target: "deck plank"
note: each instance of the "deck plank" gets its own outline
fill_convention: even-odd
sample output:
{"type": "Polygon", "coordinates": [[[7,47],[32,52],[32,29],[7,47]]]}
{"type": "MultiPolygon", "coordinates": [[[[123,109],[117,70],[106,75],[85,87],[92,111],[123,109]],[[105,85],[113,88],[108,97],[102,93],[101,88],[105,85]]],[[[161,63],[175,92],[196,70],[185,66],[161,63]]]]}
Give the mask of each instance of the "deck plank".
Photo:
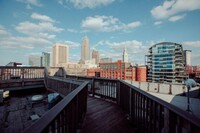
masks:
{"type": "Polygon", "coordinates": [[[116,133],[121,132],[119,133],[124,132],[128,133],[131,132],[135,132],[135,130],[134,128],[127,119],[127,116],[123,111],[117,104],[113,103],[100,99],[92,97],[88,97],[88,101],[87,110],[86,116],[82,126],[81,133],[93,133],[93,132],[98,133],[102,133],[102,132],[107,133],[114,132],[116,133]]]}

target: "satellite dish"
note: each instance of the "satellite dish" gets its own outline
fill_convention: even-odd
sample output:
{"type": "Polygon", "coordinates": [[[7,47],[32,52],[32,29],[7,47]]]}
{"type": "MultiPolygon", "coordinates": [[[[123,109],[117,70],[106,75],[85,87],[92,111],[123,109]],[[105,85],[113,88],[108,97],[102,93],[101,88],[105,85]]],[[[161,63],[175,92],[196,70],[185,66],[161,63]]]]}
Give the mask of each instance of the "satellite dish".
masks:
{"type": "Polygon", "coordinates": [[[193,79],[187,79],[185,82],[186,85],[189,89],[193,87],[199,86],[199,83],[195,83],[197,82],[193,79]]]}

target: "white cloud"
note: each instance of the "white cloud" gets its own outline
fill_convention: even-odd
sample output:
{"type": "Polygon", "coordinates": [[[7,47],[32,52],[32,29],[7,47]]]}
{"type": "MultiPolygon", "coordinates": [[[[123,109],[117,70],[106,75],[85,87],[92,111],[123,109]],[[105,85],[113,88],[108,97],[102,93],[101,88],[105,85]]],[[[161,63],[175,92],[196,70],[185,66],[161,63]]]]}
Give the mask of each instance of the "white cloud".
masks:
{"type": "Polygon", "coordinates": [[[100,51],[101,57],[109,57],[113,58],[113,61],[120,60],[122,60],[122,56],[124,48],[126,47],[127,52],[129,57],[129,61],[132,62],[142,64],[144,64],[144,57],[146,53],[147,55],[148,47],[149,49],[148,45],[136,40],[131,40],[119,42],[111,42],[107,40],[103,40],[94,45],[93,49],[101,50],[100,51]]]}
{"type": "Polygon", "coordinates": [[[55,39],[56,35],[45,33],[40,33],[39,32],[38,37],[51,40],[54,39],[55,39]]]}
{"type": "Polygon", "coordinates": [[[141,22],[139,21],[135,21],[137,22],[133,22],[126,25],[128,26],[125,27],[130,28],[134,28],[140,26],[141,26],[141,22]]]}
{"type": "Polygon", "coordinates": [[[59,28],[53,25],[52,23],[48,22],[39,22],[38,24],[29,22],[30,21],[24,21],[26,22],[22,22],[18,24],[15,28],[18,32],[30,35],[33,35],[37,33],[46,31],[57,32],[59,33],[60,32],[64,30],[61,28],[59,28]]]}
{"type": "Polygon", "coordinates": [[[43,21],[54,23],[56,21],[54,20],[48,16],[36,13],[32,13],[31,18],[34,19],[38,20],[43,21]]]}
{"type": "Polygon", "coordinates": [[[6,30],[4,27],[5,26],[0,25],[0,38],[6,37],[12,35],[7,31],[6,30]]]}
{"type": "Polygon", "coordinates": [[[98,7],[102,6],[106,6],[114,2],[116,0],[59,0],[59,2],[58,0],[59,4],[64,5],[66,5],[67,2],[69,2],[73,4],[74,6],[75,7],[79,9],[88,8],[92,9],[98,7]]]}
{"type": "Polygon", "coordinates": [[[114,49],[116,53],[117,52],[122,51],[126,46],[129,52],[130,51],[135,52],[133,51],[138,52],[140,52],[138,50],[142,48],[143,45],[141,44],[143,43],[135,40],[131,40],[131,41],[116,42],[111,42],[113,43],[107,42],[107,43],[110,47],[114,49]]]}
{"type": "Polygon", "coordinates": [[[67,41],[63,42],[69,46],[69,47],[74,48],[80,47],[81,44],[77,42],[67,41]]]}
{"type": "Polygon", "coordinates": [[[199,47],[200,49],[200,41],[186,41],[181,43],[184,44],[182,45],[189,47],[199,47]]]}
{"type": "Polygon", "coordinates": [[[170,17],[169,20],[170,21],[174,22],[182,19],[187,15],[184,14],[182,15],[178,15],[170,17]]]}
{"type": "Polygon", "coordinates": [[[41,7],[43,5],[38,1],[40,0],[16,0],[16,1],[27,4],[27,8],[30,8],[31,9],[30,5],[41,7]]]}
{"type": "Polygon", "coordinates": [[[154,22],[154,25],[158,25],[162,24],[162,21],[158,21],[154,22]]]}
{"type": "Polygon", "coordinates": [[[195,10],[200,9],[200,0],[170,0],[172,1],[165,0],[162,5],[160,5],[152,9],[151,12],[152,16],[158,20],[167,19],[171,17],[180,13],[184,13],[186,12],[195,10]]]}
{"type": "Polygon", "coordinates": [[[54,32],[59,33],[65,29],[57,27],[54,24],[55,20],[54,20],[48,16],[36,13],[32,13],[31,18],[37,20],[41,21],[37,23],[29,22],[31,21],[26,21],[22,22],[15,26],[15,30],[19,32],[32,37],[36,37],[51,40],[51,39],[55,39],[56,35],[52,34],[49,33],[54,32]]]}
{"type": "Polygon", "coordinates": [[[126,31],[130,31],[135,28],[141,25],[141,22],[139,21],[133,22],[126,24],[125,24],[121,22],[120,22],[118,18],[114,18],[113,16],[96,16],[92,17],[88,17],[84,20],[82,21],[81,26],[81,27],[85,29],[85,31],[96,31],[103,32],[120,31],[118,30],[126,31]]]}
{"type": "Polygon", "coordinates": [[[52,44],[52,41],[55,37],[55,35],[50,35],[47,33],[39,33],[35,35],[25,36],[27,37],[15,36],[13,35],[9,32],[4,27],[0,25],[0,47],[3,48],[10,49],[10,48],[18,50],[23,49],[29,49],[40,48],[40,49],[44,48],[48,45],[52,44]]]}
{"type": "Polygon", "coordinates": [[[6,38],[1,38],[0,41],[0,45],[1,43],[0,47],[3,48],[23,48],[27,49],[40,48],[45,47],[47,45],[51,44],[51,42],[49,40],[41,38],[31,37],[18,37],[10,36],[6,38]]]}
{"type": "Polygon", "coordinates": [[[59,33],[65,29],[57,27],[54,25],[55,19],[54,21],[51,17],[44,15],[36,13],[32,13],[31,18],[33,19],[41,21],[37,23],[29,22],[31,21],[26,21],[19,23],[16,27],[15,25],[15,30],[19,32],[24,34],[33,36],[35,37],[41,35],[45,37],[46,38],[55,38],[55,35],[50,35],[44,32],[55,32],[59,33]]]}

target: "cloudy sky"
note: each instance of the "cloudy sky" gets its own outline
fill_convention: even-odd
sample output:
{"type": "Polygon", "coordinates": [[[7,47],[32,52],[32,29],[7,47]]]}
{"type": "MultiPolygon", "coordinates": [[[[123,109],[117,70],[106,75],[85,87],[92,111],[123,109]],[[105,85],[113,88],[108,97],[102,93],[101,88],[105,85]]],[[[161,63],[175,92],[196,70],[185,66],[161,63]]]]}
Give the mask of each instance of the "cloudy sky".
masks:
{"type": "Polygon", "coordinates": [[[39,54],[40,56],[43,51],[51,53],[51,46],[57,42],[68,44],[70,48],[69,58],[70,62],[76,62],[80,59],[81,43],[83,37],[87,35],[89,39],[91,51],[93,49],[100,50],[100,57],[111,57],[115,60],[122,58],[122,53],[125,46],[126,46],[129,56],[129,61],[140,64],[144,63],[144,55],[148,53],[148,48],[154,44],[159,42],[166,41],[174,42],[183,44],[183,48],[186,49],[192,50],[192,64],[195,65],[200,64],[200,0],[126,0],[0,0],[0,65],[5,65],[11,61],[20,62],[24,64],[28,64],[28,55],[39,54]]]}

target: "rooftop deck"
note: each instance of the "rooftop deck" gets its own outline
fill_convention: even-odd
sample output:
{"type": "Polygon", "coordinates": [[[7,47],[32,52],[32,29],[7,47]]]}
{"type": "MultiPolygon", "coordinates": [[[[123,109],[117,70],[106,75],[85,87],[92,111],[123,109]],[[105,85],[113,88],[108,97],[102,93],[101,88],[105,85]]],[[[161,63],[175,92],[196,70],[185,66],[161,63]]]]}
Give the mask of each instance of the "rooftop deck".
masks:
{"type": "Polygon", "coordinates": [[[112,133],[110,132],[116,133],[120,133],[124,132],[127,133],[134,132],[135,130],[128,119],[128,114],[127,114],[118,106],[114,103],[110,102],[97,98],[91,97],[89,95],[87,102],[87,111],[83,124],[81,131],[81,133],[112,133]]]}
{"type": "Polygon", "coordinates": [[[5,99],[4,102],[3,106],[0,106],[0,132],[7,133],[16,132],[14,133],[19,133],[32,124],[39,118],[44,115],[44,113],[48,111],[47,96],[47,92],[44,91],[40,92],[30,94],[24,93],[18,93],[17,91],[17,94],[9,96],[9,98],[5,99]],[[43,96],[44,98],[44,99],[35,103],[31,101],[32,96],[37,95],[39,94],[43,96]],[[35,119],[31,119],[31,116],[36,116],[35,119]]]}
{"type": "MultiPolygon", "coordinates": [[[[169,133],[180,133],[200,133],[200,120],[187,112],[180,109],[138,88],[120,80],[91,77],[71,77],[67,76],[63,69],[59,69],[60,71],[56,72],[58,77],[53,76],[49,76],[48,72],[45,69],[44,78],[44,84],[47,89],[60,93],[63,97],[63,99],[39,119],[27,128],[25,128],[22,132],[26,133],[45,132],[49,133],[54,132],[60,133],[67,132],[72,133],[83,132],[140,132],[144,133],[149,132],[158,133],[162,132],[169,133]],[[91,97],[88,97],[88,93],[91,97]]],[[[22,74],[22,83],[17,85],[29,85],[23,83],[24,79],[22,74]]],[[[5,72],[5,68],[1,71],[1,72],[5,72]]],[[[20,72],[24,72],[23,68],[20,72]]],[[[5,80],[11,81],[6,78],[5,80]]],[[[7,68],[6,73],[7,75],[7,68]]]]}

